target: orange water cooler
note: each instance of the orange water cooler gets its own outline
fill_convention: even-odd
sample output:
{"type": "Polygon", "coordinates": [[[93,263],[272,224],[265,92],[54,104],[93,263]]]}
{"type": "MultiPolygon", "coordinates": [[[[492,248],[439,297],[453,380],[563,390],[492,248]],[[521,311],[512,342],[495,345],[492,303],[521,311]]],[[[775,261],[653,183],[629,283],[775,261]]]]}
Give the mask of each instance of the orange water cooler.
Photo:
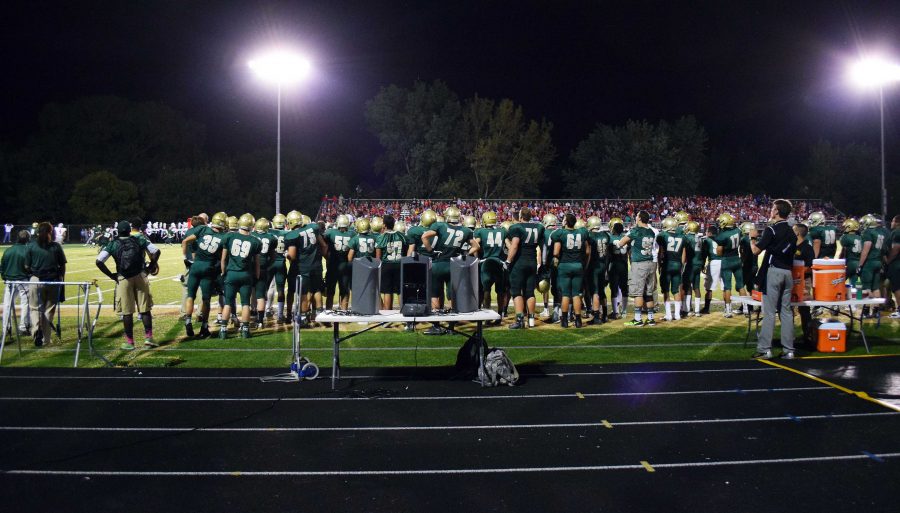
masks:
{"type": "Polygon", "coordinates": [[[846,264],[844,259],[815,259],[813,262],[813,296],[815,300],[822,301],[842,301],[847,300],[846,275],[846,264]]]}
{"type": "Polygon", "coordinates": [[[846,352],[846,343],[847,329],[845,324],[831,320],[820,325],[818,330],[817,345],[817,351],[822,352],[846,352]]]}

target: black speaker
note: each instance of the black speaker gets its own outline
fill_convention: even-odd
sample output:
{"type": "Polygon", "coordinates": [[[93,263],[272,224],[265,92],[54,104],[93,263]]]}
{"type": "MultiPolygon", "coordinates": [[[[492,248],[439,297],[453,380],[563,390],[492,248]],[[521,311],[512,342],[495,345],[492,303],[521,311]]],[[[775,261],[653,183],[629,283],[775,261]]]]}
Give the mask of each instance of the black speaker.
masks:
{"type": "Polygon", "coordinates": [[[400,296],[400,313],[405,316],[425,316],[430,313],[431,303],[431,259],[425,256],[418,255],[411,257],[403,257],[400,262],[401,291],[400,296]]]}
{"type": "Polygon", "coordinates": [[[380,277],[381,261],[372,257],[354,258],[352,265],[351,311],[363,315],[375,315],[379,313],[381,307],[380,288],[380,277]]]}
{"type": "Polygon", "coordinates": [[[469,313],[479,310],[479,301],[478,297],[480,276],[479,271],[478,258],[461,255],[450,260],[452,302],[453,310],[459,313],[469,313]]]}

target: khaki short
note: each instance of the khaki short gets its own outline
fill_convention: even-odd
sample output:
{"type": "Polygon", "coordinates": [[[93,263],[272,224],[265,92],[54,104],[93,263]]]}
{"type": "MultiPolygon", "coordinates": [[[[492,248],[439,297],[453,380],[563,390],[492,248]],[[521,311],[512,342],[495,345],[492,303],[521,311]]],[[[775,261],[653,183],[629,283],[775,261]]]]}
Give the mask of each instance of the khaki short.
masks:
{"type": "Polygon", "coordinates": [[[118,281],[116,289],[116,299],[114,307],[117,314],[124,315],[130,315],[136,313],[145,313],[150,311],[153,305],[148,278],[146,274],[142,272],[138,275],[127,279],[122,278],[118,281]]]}
{"type": "Polygon", "coordinates": [[[656,273],[657,267],[657,263],[650,261],[644,261],[642,262],[633,262],[629,270],[628,289],[628,293],[629,297],[655,296],[657,289],[657,277],[656,273]]]}

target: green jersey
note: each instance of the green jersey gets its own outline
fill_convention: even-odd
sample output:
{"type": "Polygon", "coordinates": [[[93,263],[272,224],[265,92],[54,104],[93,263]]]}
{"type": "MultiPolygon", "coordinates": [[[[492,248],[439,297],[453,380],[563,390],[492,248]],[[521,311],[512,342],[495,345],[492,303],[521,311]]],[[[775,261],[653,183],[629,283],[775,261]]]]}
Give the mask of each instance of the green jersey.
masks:
{"type": "Polygon", "coordinates": [[[505,241],[507,234],[506,230],[501,227],[483,227],[475,230],[473,237],[480,240],[481,253],[482,259],[489,259],[504,260],[506,253],[505,241]]]}
{"type": "Polygon", "coordinates": [[[711,261],[716,260],[720,260],[725,257],[718,255],[716,249],[718,245],[714,239],[707,237],[703,237],[703,245],[704,257],[711,261]]]}
{"type": "Polygon", "coordinates": [[[840,239],[840,243],[844,253],[844,258],[849,261],[854,261],[858,262],[861,256],[863,244],[861,236],[855,233],[845,233],[840,239]]]}
{"type": "Polygon", "coordinates": [[[300,272],[309,272],[317,263],[321,264],[321,258],[320,249],[318,243],[318,236],[320,236],[320,226],[316,223],[310,223],[304,226],[295,228],[285,235],[285,247],[289,248],[293,246],[297,248],[297,264],[300,272]]]}
{"type": "MultiPolygon", "coordinates": [[[[886,250],[886,253],[889,257],[891,252],[894,245],[900,245],[900,229],[894,229],[891,234],[891,243],[886,250]]],[[[897,269],[900,264],[900,255],[897,255],[889,264],[891,269],[897,269]]]]}
{"type": "Polygon", "coordinates": [[[390,231],[381,234],[376,241],[376,248],[381,249],[381,261],[388,263],[399,263],[401,259],[405,254],[408,245],[406,237],[402,234],[394,231],[390,231]]]}
{"type": "Polygon", "coordinates": [[[326,231],[323,237],[328,245],[328,260],[329,264],[343,262],[347,262],[347,256],[350,249],[350,242],[353,237],[353,233],[347,229],[341,229],[333,228],[326,231]]]}
{"type": "Polygon", "coordinates": [[[274,261],[276,248],[278,243],[278,240],[275,234],[268,232],[258,232],[256,231],[251,234],[260,241],[261,245],[259,255],[260,269],[267,269],[272,262],[274,261]]]}
{"type": "Polygon", "coordinates": [[[286,257],[286,253],[285,238],[289,231],[276,229],[270,229],[268,233],[272,234],[275,239],[275,248],[273,256],[273,262],[283,262],[286,257]]]}
{"type": "Polygon", "coordinates": [[[703,236],[699,234],[691,233],[689,234],[685,234],[687,247],[688,256],[694,269],[702,267],[705,262],[707,256],[703,236]]]}
{"type": "Polygon", "coordinates": [[[200,238],[200,234],[205,225],[198,225],[192,227],[185,232],[184,239],[192,235],[196,235],[198,237],[190,243],[188,247],[188,254],[185,256],[190,259],[195,259],[199,240],[200,238]]]}
{"type": "Polygon", "coordinates": [[[541,223],[527,222],[512,225],[507,235],[510,240],[518,238],[519,242],[516,259],[525,258],[532,260],[536,259],[537,252],[545,240],[545,228],[541,223]]]}
{"type": "Polygon", "coordinates": [[[836,255],[837,241],[837,229],[833,226],[816,226],[809,229],[809,237],[810,241],[818,240],[821,242],[818,258],[832,258],[836,255]]]}
{"type": "MultiPolygon", "coordinates": [[[[434,252],[425,251],[425,247],[421,239],[423,234],[430,229],[420,225],[418,225],[410,228],[407,233],[407,236],[414,248],[416,253],[423,256],[432,257],[434,252]]],[[[434,238],[432,238],[432,245],[435,243],[434,238]]]]}
{"type": "Polygon", "coordinates": [[[62,248],[58,243],[50,241],[44,249],[39,245],[35,239],[26,246],[25,257],[25,266],[30,269],[31,274],[38,277],[45,276],[51,276],[55,273],[67,262],[62,248]]]}
{"type": "Polygon", "coordinates": [[[662,231],[657,234],[657,241],[659,245],[665,249],[665,259],[667,266],[674,267],[680,267],[682,264],[682,258],[683,254],[686,250],[687,240],[684,234],[672,233],[662,231]]]}
{"type": "Polygon", "coordinates": [[[590,238],[592,249],[591,262],[595,264],[604,264],[608,262],[610,256],[611,250],[616,248],[611,246],[611,241],[609,232],[605,231],[596,231],[590,233],[590,238]]]}
{"type": "Polygon", "coordinates": [[[741,237],[739,246],[741,261],[748,265],[757,266],[757,256],[753,255],[751,243],[757,241],[756,238],[751,241],[750,235],[745,234],[741,237]]]}
{"type": "Polygon", "coordinates": [[[371,233],[356,234],[351,240],[348,247],[354,251],[354,258],[370,257],[374,257],[377,240],[371,233]]]}
{"type": "Polygon", "coordinates": [[[226,264],[225,268],[226,272],[243,272],[255,274],[255,260],[260,251],[263,243],[255,236],[238,232],[230,232],[224,235],[222,242],[223,248],[227,249],[226,264]]]}
{"type": "Polygon", "coordinates": [[[591,242],[589,233],[586,228],[570,229],[566,228],[554,231],[551,235],[555,255],[555,247],[556,243],[560,243],[560,248],[559,259],[560,263],[582,263],[587,248],[591,242]]]}
{"type": "Polygon", "coordinates": [[[720,231],[718,235],[715,236],[715,244],[723,248],[723,253],[719,256],[722,258],[735,258],[739,257],[739,250],[741,234],[740,230],[737,228],[731,228],[720,231]]]}
{"type": "Polygon", "coordinates": [[[473,233],[471,229],[463,226],[444,223],[435,223],[429,228],[437,233],[434,244],[433,249],[436,254],[435,260],[440,261],[448,261],[452,258],[461,254],[463,244],[470,242],[473,238],[473,233]]]}
{"type": "Polygon", "coordinates": [[[631,243],[618,247],[615,246],[615,242],[625,238],[625,233],[620,234],[610,234],[610,261],[627,262],[627,256],[629,252],[629,247],[631,243]]]}
{"type": "Polygon", "coordinates": [[[653,248],[655,237],[653,230],[648,227],[635,226],[627,234],[631,242],[631,262],[653,261],[653,248]]]}
{"type": "Polygon", "coordinates": [[[866,265],[874,265],[874,262],[879,262],[884,254],[888,239],[880,228],[871,228],[864,231],[862,238],[863,246],[867,242],[872,242],[871,247],[867,256],[866,265]]]}
{"type": "Polygon", "coordinates": [[[196,248],[194,255],[195,260],[218,263],[221,258],[222,245],[224,237],[226,236],[226,232],[216,232],[211,226],[201,226],[197,233],[196,248]]]}
{"type": "Polygon", "coordinates": [[[27,245],[23,244],[17,243],[4,252],[0,261],[0,273],[4,281],[26,281],[29,279],[25,269],[25,260],[27,245]]]}

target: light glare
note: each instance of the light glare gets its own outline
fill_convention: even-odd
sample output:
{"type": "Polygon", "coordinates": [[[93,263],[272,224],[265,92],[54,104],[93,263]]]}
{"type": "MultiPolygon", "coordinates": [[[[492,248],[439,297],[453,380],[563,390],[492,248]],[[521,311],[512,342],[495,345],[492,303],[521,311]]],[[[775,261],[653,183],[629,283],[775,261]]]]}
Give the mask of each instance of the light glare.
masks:
{"type": "Polygon", "coordinates": [[[900,65],[888,61],[882,58],[865,58],[853,64],[850,69],[850,79],[858,86],[867,88],[870,87],[880,87],[890,83],[900,81],[900,65]]]}
{"type": "Polygon", "coordinates": [[[299,82],[306,78],[311,70],[311,63],[306,59],[292,52],[281,50],[276,50],[249,61],[247,66],[254,71],[258,77],[266,81],[284,85],[299,82]]]}

